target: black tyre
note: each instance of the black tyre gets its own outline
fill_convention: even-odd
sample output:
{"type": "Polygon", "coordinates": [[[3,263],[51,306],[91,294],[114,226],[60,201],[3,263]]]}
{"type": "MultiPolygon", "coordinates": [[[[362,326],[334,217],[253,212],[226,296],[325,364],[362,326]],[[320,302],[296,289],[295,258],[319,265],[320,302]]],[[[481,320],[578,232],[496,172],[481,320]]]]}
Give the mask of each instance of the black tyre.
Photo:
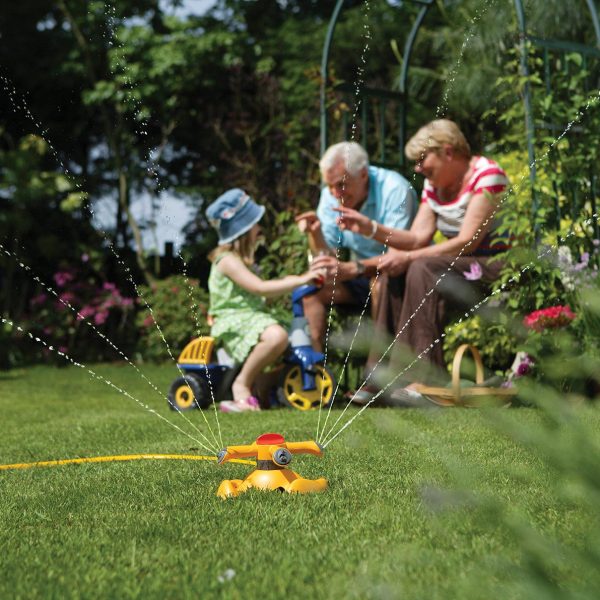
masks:
{"type": "Polygon", "coordinates": [[[289,365],[284,371],[282,375],[280,388],[278,394],[282,404],[287,405],[299,410],[307,410],[318,408],[320,403],[324,407],[328,406],[332,400],[335,388],[335,378],[330,369],[321,365],[316,365],[315,386],[315,390],[303,390],[302,375],[301,369],[299,365],[289,365]]]}
{"type": "Polygon", "coordinates": [[[211,401],[210,393],[207,382],[201,377],[193,373],[189,373],[176,379],[172,384],[168,394],[168,402],[171,409],[179,411],[186,411],[198,408],[207,408],[211,401]]]}

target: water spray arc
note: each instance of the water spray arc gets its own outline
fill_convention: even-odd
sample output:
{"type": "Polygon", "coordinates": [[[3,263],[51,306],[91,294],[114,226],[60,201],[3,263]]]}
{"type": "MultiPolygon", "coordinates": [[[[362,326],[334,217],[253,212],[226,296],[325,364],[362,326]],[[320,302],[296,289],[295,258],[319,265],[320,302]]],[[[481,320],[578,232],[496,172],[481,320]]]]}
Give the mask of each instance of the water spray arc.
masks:
{"type": "MultiPolygon", "coordinates": [[[[31,120],[38,131],[48,145],[52,154],[65,174],[74,184],[81,194],[87,196],[78,180],[65,165],[54,146],[45,136],[46,132],[30,111],[24,98],[19,99],[16,90],[5,76],[0,74],[0,79],[4,81],[4,86],[7,91],[14,110],[22,110],[30,121],[31,120]]],[[[124,263],[104,230],[100,230],[111,251],[119,264],[125,271],[136,292],[137,296],[142,299],[150,313],[173,361],[176,363],[162,330],[154,317],[153,311],[135,283],[129,267],[124,263]]],[[[222,445],[222,437],[217,412],[215,408],[216,419],[219,437],[218,440],[204,412],[202,416],[214,441],[215,449],[222,445]]],[[[80,31],[75,27],[74,31],[79,42],[85,48],[85,41],[80,31]]],[[[205,437],[195,424],[182,414],[182,418],[190,424],[201,436],[205,437]]],[[[106,340],[131,366],[132,364],[112,342],[106,340]]],[[[66,13],[69,21],[73,20],[65,4],[60,2],[66,13]]],[[[95,213],[92,205],[89,201],[87,207],[93,219],[95,213]]],[[[155,177],[157,174],[154,168],[149,168],[148,172],[155,177]]],[[[114,7],[109,7],[109,14],[112,8],[110,19],[114,19],[114,7]]],[[[95,331],[105,340],[106,338],[92,326],[95,331]]],[[[21,262],[17,261],[23,269],[27,267],[21,262]]],[[[112,40],[109,40],[109,45],[112,45],[112,40]]],[[[56,296],[54,291],[50,290],[52,294],[56,296]]],[[[41,282],[44,287],[50,289],[41,282]]]]}
{"type": "MultiPolygon", "coordinates": [[[[49,351],[53,351],[76,367],[84,370],[93,378],[107,385],[126,397],[132,400],[147,411],[156,416],[196,443],[209,452],[214,452],[214,448],[208,446],[188,433],[159,413],[154,409],[118,386],[111,381],[96,373],[91,369],[85,365],[74,360],[67,354],[49,344],[44,340],[23,329],[12,321],[0,316],[0,322],[5,324],[28,336],[33,341],[40,344],[49,351]]],[[[205,436],[202,436],[209,445],[210,442],[205,436]]]]}
{"type": "MultiPolygon", "coordinates": [[[[360,57],[361,64],[357,66],[354,84],[355,100],[352,118],[352,132],[349,140],[354,141],[356,137],[357,117],[361,103],[360,98],[360,91],[364,83],[363,78],[366,65],[366,58],[371,37],[369,22],[369,15],[370,7],[369,0],[365,0],[364,44],[360,57]]],[[[325,357],[324,366],[327,367],[328,359],[329,339],[331,327],[335,293],[339,270],[339,256],[342,237],[340,230],[335,250],[336,266],[333,274],[331,299],[329,304],[324,350],[325,357]]],[[[322,65],[322,74],[325,78],[322,83],[321,92],[322,108],[324,104],[324,84],[327,80],[327,63],[325,59],[322,65]]],[[[315,439],[319,438],[321,426],[321,416],[323,403],[322,398],[319,407],[315,439]]],[[[324,47],[328,50],[333,32],[335,21],[331,21],[324,47]]],[[[347,172],[343,174],[340,202],[343,207],[346,188],[347,172]]],[[[329,405],[323,429],[326,424],[338,390],[338,384],[333,394],[332,401],[329,405]]],[[[342,6],[342,2],[338,2],[334,11],[336,18],[342,6]]],[[[326,111],[321,111],[321,122],[326,124],[326,111]]],[[[322,136],[322,154],[325,150],[326,137],[322,136]]],[[[373,287],[371,287],[364,309],[366,308],[373,287]]],[[[348,356],[343,364],[345,369],[348,356]]],[[[348,155],[346,155],[346,165],[348,162],[348,155]]],[[[339,382],[344,369],[338,378],[339,382]]]]}
{"type": "MultiPolygon", "coordinates": [[[[27,272],[35,282],[42,286],[47,292],[56,297],[58,302],[76,314],[78,320],[84,323],[89,327],[104,341],[120,355],[122,359],[126,361],[155,392],[162,398],[163,394],[131,360],[109,339],[101,332],[91,322],[66,300],[62,297],[50,286],[46,284],[35,274],[31,268],[27,265],[15,254],[9,251],[4,245],[0,243],[0,250],[8,257],[14,260],[19,267],[27,272]]],[[[216,447],[198,428],[193,422],[184,417],[185,419],[206,442],[216,447]]],[[[55,351],[75,364],[66,354],[61,353],[52,346],[47,346],[48,349],[55,351]]],[[[28,335],[37,341],[43,343],[40,338],[34,337],[28,332],[28,335]]]]}

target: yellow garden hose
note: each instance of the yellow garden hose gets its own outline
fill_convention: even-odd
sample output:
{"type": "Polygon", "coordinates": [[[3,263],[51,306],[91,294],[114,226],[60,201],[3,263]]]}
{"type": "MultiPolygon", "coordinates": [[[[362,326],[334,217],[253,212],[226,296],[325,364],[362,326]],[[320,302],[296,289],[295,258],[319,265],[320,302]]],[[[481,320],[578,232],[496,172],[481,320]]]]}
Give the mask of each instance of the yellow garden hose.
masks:
{"type": "MultiPolygon", "coordinates": [[[[0,465],[0,471],[5,470],[27,469],[38,467],[49,467],[73,464],[110,462],[122,461],[145,460],[195,460],[216,461],[218,457],[214,456],[188,455],[186,454],[134,454],[132,455],[98,456],[98,457],[79,458],[20,463],[0,465]]],[[[234,459],[228,462],[232,462],[244,464],[255,465],[255,461],[239,459],[234,459]]]]}

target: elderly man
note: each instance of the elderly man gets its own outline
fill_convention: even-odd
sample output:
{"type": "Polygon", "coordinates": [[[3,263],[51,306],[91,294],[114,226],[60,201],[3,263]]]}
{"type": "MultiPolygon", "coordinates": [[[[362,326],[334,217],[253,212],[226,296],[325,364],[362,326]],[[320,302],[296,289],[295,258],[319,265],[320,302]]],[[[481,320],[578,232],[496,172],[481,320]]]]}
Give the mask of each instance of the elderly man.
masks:
{"type": "Polygon", "coordinates": [[[305,314],[308,320],[313,347],[320,352],[326,327],[326,313],[333,299],[333,304],[364,306],[368,298],[370,283],[369,277],[376,273],[378,261],[386,250],[386,244],[375,239],[378,229],[383,225],[387,230],[410,229],[417,207],[417,199],[415,191],[407,180],[399,174],[391,170],[370,166],[366,151],[357,142],[341,142],[328,148],[319,164],[324,185],[317,210],[300,214],[296,219],[301,230],[308,234],[310,247],[320,266],[327,268],[331,276],[319,293],[304,299],[305,314]],[[344,212],[346,208],[357,211],[368,220],[370,228],[366,233],[353,225],[346,227],[344,221],[344,212]],[[334,256],[337,248],[347,248],[351,251],[351,261],[336,263],[334,256]],[[333,281],[333,274],[336,268],[335,287],[333,281]]]}

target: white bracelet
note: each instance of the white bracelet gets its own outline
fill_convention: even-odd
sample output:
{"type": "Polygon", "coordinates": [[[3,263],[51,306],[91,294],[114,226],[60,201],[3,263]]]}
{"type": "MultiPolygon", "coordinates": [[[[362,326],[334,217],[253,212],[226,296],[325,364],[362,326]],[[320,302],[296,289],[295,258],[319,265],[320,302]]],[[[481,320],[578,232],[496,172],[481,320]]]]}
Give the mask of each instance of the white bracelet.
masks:
{"type": "Polygon", "coordinates": [[[371,225],[372,229],[370,235],[363,236],[367,239],[373,239],[377,232],[378,227],[378,223],[373,219],[371,221],[371,225]]]}

